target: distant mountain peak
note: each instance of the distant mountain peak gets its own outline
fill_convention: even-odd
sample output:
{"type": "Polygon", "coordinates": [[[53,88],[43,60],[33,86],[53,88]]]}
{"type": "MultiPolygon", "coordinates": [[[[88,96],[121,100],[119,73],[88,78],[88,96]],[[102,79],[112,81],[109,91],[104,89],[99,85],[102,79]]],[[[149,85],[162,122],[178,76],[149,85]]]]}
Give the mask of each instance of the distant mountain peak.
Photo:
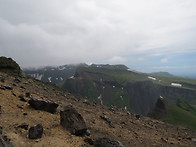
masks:
{"type": "Polygon", "coordinates": [[[154,72],[150,74],[158,76],[170,77],[173,77],[175,75],[173,75],[168,72],[165,72],[161,71],[159,72],[154,72]]]}

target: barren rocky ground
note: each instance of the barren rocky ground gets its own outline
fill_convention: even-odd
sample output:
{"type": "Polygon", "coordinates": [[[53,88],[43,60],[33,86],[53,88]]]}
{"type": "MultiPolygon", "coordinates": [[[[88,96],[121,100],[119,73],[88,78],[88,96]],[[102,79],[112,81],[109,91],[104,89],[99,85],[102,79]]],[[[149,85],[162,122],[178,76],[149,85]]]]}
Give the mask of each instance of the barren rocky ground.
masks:
{"type": "Polygon", "coordinates": [[[4,82],[0,80],[0,104],[1,108],[0,121],[0,125],[2,128],[2,134],[8,137],[13,145],[17,147],[43,147],[47,146],[70,147],[80,147],[85,145],[90,147],[97,138],[104,137],[108,137],[121,142],[126,147],[138,147],[142,146],[147,147],[155,146],[159,147],[164,146],[173,146],[192,147],[196,146],[196,131],[185,128],[184,127],[171,125],[163,122],[127,112],[113,107],[107,107],[85,99],[79,96],[74,95],[62,90],[51,84],[42,82],[29,78],[19,78],[19,81],[16,81],[15,78],[0,72],[0,76],[5,78],[4,82]],[[82,115],[90,132],[90,136],[75,136],[65,129],[60,124],[60,109],[70,103],[71,103],[76,110],[82,115]],[[26,102],[20,100],[19,95],[24,95],[24,99],[27,101],[31,98],[25,96],[26,93],[30,93],[34,97],[58,103],[57,112],[53,114],[48,112],[34,109],[26,102]],[[43,136],[39,139],[32,139],[28,138],[28,130],[31,126],[34,126],[38,124],[43,124],[43,136]],[[28,124],[28,129],[18,127],[18,126],[24,123],[28,124]],[[2,86],[10,86],[12,90],[4,88],[2,86]]]}

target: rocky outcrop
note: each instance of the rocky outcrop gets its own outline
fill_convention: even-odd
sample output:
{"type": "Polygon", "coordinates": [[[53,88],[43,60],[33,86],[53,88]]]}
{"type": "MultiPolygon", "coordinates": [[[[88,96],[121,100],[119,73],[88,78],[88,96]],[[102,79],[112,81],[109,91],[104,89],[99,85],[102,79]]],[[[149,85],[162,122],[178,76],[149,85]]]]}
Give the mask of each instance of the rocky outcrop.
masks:
{"type": "Polygon", "coordinates": [[[32,97],[28,102],[30,105],[32,107],[37,110],[41,110],[46,111],[51,113],[55,113],[58,106],[58,104],[57,103],[44,100],[32,97]]]}
{"type": "Polygon", "coordinates": [[[94,147],[124,147],[124,145],[120,142],[110,138],[105,137],[103,138],[98,138],[94,143],[94,147]]]}
{"type": "Polygon", "coordinates": [[[157,101],[155,106],[153,110],[148,113],[148,116],[155,119],[159,119],[163,117],[167,112],[168,107],[168,103],[166,99],[162,97],[160,97],[157,101]]]}
{"type": "Polygon", "coordinates": [[[78,136],[82,136],[86,134],[87,132],[87,126],[83,118],[72,105],[69,105],[65,106],[65,107],[61,109],[60,114],[60,122],[61,126],[68,130],[69,131],[73,134],[78,136]]]}
{"type": "Polygon", "coordinates": [[[43,131],[43,126],[40,124],[39,124],[35,126],[30,128],[29,130],[28,137],[31,139],[37,139],[42,137],[43,131]]]}
{"type": "Polygon", "coordinates": [[[20,76],[20,77],[24,76],[24,75],[21,69],[17,63],[13,60],[11,58],[1,57],[0,58],[0,72],[4,72],[14,76],[20,76]]]}

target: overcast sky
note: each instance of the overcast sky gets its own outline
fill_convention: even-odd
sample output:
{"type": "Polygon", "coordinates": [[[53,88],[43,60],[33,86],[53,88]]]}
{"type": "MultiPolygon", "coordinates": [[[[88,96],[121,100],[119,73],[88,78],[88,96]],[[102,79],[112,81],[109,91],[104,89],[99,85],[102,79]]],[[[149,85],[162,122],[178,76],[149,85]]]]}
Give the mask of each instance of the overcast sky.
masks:
{"type": "Polygon", "coordinates": [[[170,71],[174,73],[191,73],[196,75],[196,0],[38,0],[0,0],[0,55],[11,57],[17,61],[22,67],[50,65],[59,65],[84,62],[89,63],[97,63],[124,64],[136,70],[145,72],[158,71],[170,71]]]}

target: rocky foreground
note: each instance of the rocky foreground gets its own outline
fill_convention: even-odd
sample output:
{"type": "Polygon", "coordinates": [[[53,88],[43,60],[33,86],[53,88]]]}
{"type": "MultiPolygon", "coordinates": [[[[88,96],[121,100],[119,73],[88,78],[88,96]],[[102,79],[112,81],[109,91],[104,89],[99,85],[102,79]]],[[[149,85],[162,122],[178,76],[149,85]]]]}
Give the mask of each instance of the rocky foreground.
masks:
{"type": "Polygon", "coordinates": [[[196,146],[196,131],[188,129],[183,127],[170,125],[163,122],[127,112],[113,107],[106,107],[78,96],[75,96],[67,92],[62,90],[51,84],[42,82],[29,78],[16,78],[4,73],[0,73],[0,146],[28,147],[29,146],[37,147],[41,146],[76,147],[104,146],[108,145],[112,147],[117,146],[133,147],[142,146],[146,147],[157,146],[157,147],[164,146],[180,146],[189,147],[196,146]]]}

